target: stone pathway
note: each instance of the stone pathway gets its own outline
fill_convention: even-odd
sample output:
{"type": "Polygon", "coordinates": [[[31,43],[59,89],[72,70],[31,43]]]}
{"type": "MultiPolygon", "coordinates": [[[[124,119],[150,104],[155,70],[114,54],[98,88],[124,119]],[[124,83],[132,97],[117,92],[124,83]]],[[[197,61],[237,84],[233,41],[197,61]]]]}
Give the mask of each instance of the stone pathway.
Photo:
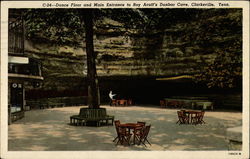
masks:
{"type": "Polygon", "coordinates": [[[152,145],[147,147],[134,145],[135,146],[116,146],[112,141],[116,135],[114,126],[93,127],[77,126],[68,125],[70,115],[78,114],[80,107],[70,107],[47,109],[27,111],[24,118],[16,122],[9,126],[8,150],[13,151],[92,151],[101,150],[110,151],[153,150],[165,151],[166,150],[217,150],[228,150],[228,144],[226,140],[226,129],[230,127],[241,126],[242,124],[242,113],[232,112],[206,112],[204,119],[207,124],[201,125],[180,125],[176,124],[177,118],[177,114],[175,109],[167,109],[135,106],[129,107],[117,107],[101,106],[107,108],[108,114],[115,115],[115,120],[119,119],[123,123],[129,122],[146,121],[147,123],[152,125],[148,138],[152,145]]]}

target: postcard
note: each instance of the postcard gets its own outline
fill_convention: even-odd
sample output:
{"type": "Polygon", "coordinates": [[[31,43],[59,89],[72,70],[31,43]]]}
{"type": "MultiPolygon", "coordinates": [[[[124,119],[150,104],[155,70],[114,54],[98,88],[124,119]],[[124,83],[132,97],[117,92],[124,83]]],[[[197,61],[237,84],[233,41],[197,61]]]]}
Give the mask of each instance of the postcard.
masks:
{"type": "Polygon", "coordinates": [[[1,1],[1,78],[1,149],[0,157],[4,159],[51,158],[74,158],[99,159],[114,158],[119,159],[152,158],[159,159],[163,158],[242,159],[249,158],[249,1],[244,1],[1,1]]]}

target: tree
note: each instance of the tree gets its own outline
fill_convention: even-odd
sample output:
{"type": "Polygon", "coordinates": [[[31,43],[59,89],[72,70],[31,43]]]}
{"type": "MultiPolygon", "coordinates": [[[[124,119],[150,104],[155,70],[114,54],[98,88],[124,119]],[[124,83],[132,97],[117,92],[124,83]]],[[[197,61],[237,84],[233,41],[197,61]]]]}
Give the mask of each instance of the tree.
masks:
{"type": "Polygon", "coordinates": [[[96,61],[96,56],[94,51],[93,38],[93,10],[91,9],[87,9],[82,12],[81,13],[89,16],[85,16],[81,17],[83,20],[85,25],[86,39],[86,45],[87,63],[87,72],[88,90],[88,99],[89,107],[92,108],[99,108],[100,104],[100,97],[98,81],[96,69],[96,64],[95,59],[96,61]]]}

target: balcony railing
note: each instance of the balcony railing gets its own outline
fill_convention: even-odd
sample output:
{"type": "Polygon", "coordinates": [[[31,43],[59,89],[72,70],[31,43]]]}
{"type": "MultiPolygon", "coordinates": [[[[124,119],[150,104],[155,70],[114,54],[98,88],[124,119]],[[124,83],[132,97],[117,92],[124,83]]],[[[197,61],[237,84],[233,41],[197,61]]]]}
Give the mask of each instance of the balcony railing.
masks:
{"type": "Polygon", "coordinates": [[[10,54],[14,54],[23,55],[24,53],[24,36],[23,19],[21,18],[17,18],[17,19],[10,21],[9,22],[9,30],[8,47],[8,51],[10,54]]]}

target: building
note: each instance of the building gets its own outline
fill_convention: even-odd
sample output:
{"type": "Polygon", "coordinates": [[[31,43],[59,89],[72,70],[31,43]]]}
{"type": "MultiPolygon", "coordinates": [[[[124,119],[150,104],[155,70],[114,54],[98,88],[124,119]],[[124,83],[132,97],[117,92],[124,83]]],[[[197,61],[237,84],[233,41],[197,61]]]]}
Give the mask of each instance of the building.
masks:
{"type": "Polygon", "coordinates": [[[22,17],[22,10],[18,10],[12,9],[14,10],[9,10],[9,17],[8,40],[8,100],[9,120],[9,124],[12,122],[24,117],[25,112],[28,108],[26,107],[25,96],[25,85],[33,85],[33,87],[38,87],[43,80],[41,67],[41,63],[39,60],[29,57],[29,54],[25,52],[25,36],[24,21],[22,17]]]}

